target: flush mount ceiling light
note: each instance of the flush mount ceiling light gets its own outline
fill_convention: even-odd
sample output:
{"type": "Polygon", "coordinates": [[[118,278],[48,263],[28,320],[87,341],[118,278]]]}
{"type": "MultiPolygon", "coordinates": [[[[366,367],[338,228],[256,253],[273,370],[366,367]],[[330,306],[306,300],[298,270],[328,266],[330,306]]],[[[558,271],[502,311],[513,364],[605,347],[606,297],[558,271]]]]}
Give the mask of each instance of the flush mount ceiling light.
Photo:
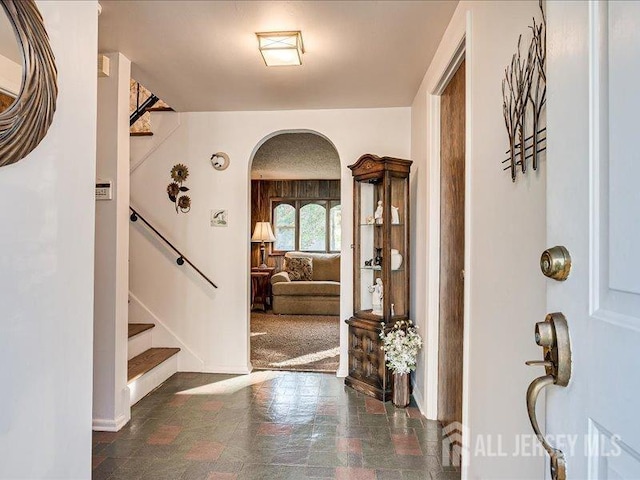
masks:
{"type": "Polygon", "coordinates": [[[285,32],[264,32],[256,33],[259,44],[259,49],[267,66],[297,66],[302,65],[302,56],[304,49],[301,33],[300,31],[289,31],[285,32]]]}

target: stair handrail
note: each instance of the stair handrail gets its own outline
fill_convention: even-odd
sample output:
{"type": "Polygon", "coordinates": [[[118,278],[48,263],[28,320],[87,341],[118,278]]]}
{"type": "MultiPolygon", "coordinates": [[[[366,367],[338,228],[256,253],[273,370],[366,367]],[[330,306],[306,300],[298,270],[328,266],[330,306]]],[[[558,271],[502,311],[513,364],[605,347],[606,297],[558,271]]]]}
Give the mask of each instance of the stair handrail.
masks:
{"type": "Polygon", "coordinates": [[[179,255],[178,259],[176,261],[177,264],[181,266],[186,262],[204,279],[217,290],[218,286],[214,283],[198,268],[181,252],[168,240],[154,227],[141,215],[131,206],[129,208],[132,213],[129,219],[133,222],[135,222],[139,219],[142,220],[147,227],[148,227],[170,247],[175,253],[179,255]]]}
{"type": "Polygon", "coordinates": [[[152,107],[159,101],[158,97],[153,94],[149,97],[140,105],[137,108],[130,116],[130,127],[145,114],[147,110],[152,107]]]}
{"type": "Polygon", "coordinates": [[[159,98],[151,92],[150,96],[140,105],[140,84],[138,81],[136,84],[136,108],[130,115],[130,127],[145,114],[149,108],[153,107],[159,100],[159,98]]]}

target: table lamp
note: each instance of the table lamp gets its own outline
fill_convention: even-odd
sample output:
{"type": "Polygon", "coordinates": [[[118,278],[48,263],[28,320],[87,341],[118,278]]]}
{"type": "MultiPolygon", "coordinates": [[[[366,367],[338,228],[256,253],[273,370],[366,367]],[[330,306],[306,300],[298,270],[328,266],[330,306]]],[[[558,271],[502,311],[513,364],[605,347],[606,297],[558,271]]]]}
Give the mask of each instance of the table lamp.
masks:
{"type": "Polygon", "coordinates": [[[260,268],[266,268],[267,266],[265,262],[265,242],[273,243],[276,240],[269,222],[256,222],[255,228],[251,240],[252,243],[260,242],[261,263],[260,268]]]}

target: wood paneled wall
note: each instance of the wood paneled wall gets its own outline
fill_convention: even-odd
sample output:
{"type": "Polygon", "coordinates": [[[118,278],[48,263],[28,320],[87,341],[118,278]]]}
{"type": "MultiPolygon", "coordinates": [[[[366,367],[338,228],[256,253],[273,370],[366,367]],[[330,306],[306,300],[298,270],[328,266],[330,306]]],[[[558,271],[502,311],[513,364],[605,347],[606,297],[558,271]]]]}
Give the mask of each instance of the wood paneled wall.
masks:
{"type": "Polygon", "coordinates": [[[441,167],[440,190],[440,279],[438,403],[438,419],[445,425],[452,422],[462,422],[463,329],[464,303],[464,282],[463,271],[464,267],[465,181],[465,63],[463,62],[441,96],[441,148],[440,157],[441,167]]]}
{"type": "MultiPolygon", "coordinates": [[[[270,200],[276,198],[310,199],[319,198],[340,198],[340,180],[252,180],[251,185],[251,234],[257,221],[271,221],[270,200]]],[[[267,265],[276,267],[276,271],[280,271],[282,267],[283,256],[268,256],[269,250],[268,244],[266,261],[267,265]]],[[[260,264],[260,244],[256,243],[251,245],[251,265],[256,266],[260,264]]]]}

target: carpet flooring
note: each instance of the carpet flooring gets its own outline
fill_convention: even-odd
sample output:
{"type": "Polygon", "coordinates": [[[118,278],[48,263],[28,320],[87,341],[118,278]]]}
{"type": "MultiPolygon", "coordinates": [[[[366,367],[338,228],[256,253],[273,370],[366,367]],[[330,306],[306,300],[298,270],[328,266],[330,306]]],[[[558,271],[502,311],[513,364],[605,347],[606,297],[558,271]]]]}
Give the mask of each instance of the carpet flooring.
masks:
{"type": "Polygon", "coordinates": [[[338,316],[292,315],[277,315],[269,313],[251,312],[251,361],[254,368],[262,370],[278,370],[324,372],[336,372],[339,365],[339,335],[340,321],[338,316]]]}

